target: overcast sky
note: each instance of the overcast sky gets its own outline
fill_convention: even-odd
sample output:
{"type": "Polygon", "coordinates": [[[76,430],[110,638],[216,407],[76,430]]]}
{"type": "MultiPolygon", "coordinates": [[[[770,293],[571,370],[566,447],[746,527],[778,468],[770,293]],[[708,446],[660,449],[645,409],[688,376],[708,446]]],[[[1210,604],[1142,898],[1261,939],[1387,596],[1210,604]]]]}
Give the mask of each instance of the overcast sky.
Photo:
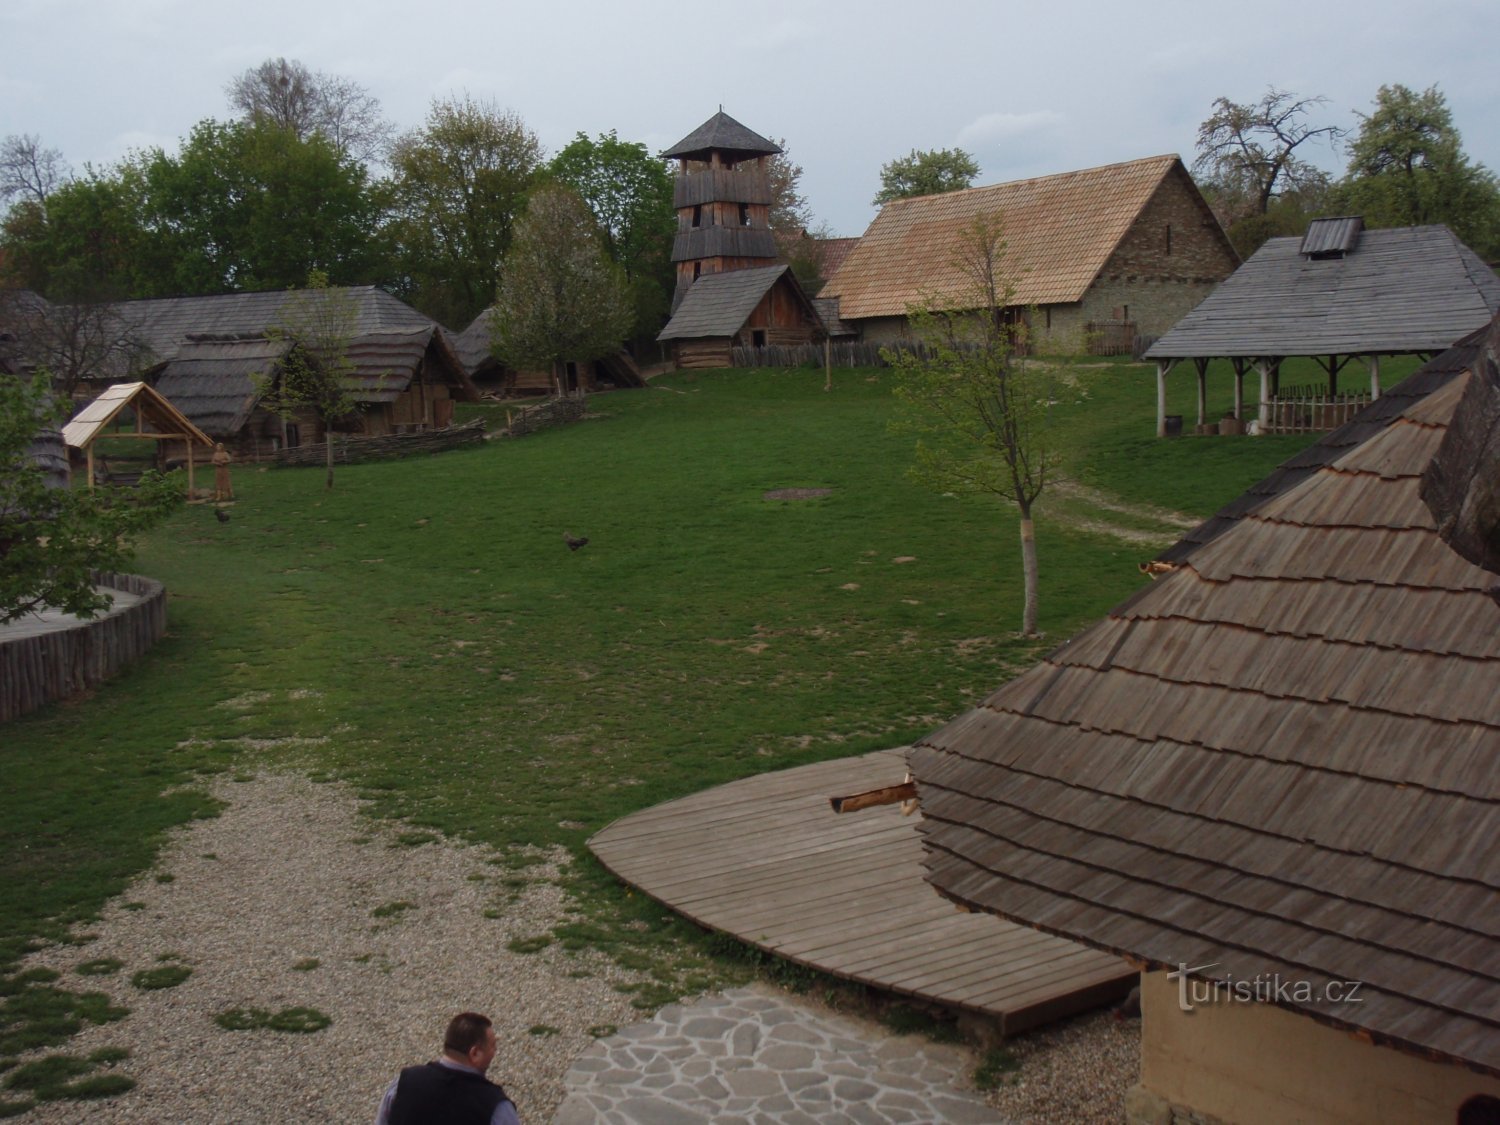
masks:
{"type": "MultiPolygon", "coordinates": [[[[1442,88],[1472,159],[1500,168],[1500,4],[1493,0],[1256,0],[1156,0],[1143,4],[1081,0],[800,0],[662,2],[658,0],[431,0],[426,4],[385,0],[0,0],[0,134],[37,133],[75,166],[109,164],[139,146],[175,148],[197,120],[229,116],[223,91],[230,77],[278,55],[363,83],[402,131],[420,125],[433,99],[466,93],[517,111],[552,153],[580,132],[616,132],[660,152],[720,108],[762,135],[785,138],[813,211],[839,235],[859,235],[870,222],[881,164],[914,148],[963,147],[983,167],[979,183],[993,183],[1171,152],[1191,163],[1196,129],[1218,95],[1253,102],[1270,86],[1329,98],[1316,120],[1352,126],[1383,84],[1442,88]]],[[[1344,155],[1322,146],[1309,154],[1329,171],[1342,172],[1344,155]]]]}

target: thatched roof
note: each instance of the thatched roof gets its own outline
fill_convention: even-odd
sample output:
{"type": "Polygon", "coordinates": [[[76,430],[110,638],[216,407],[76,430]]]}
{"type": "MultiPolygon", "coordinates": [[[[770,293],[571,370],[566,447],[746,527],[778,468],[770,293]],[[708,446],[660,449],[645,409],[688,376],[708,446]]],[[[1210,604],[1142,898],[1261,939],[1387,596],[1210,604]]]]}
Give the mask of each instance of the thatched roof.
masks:
{"type": "Polygon", "coordinates": [[[260,397],[255,377],[270,377],[293,346],[291,341],[255,337],[207,337],[191,337],[159,374],[154,386],[203,431],[218,438],[234,434],[244,427],[260,397]]]}
{"type": "MultiPolygon", "coordinates": [[[[818,295],[839,298],[843,319],[905,316],[910,304],[966,294],[970,283],[957,264],[963,231],[979,217],[1000,215],[1005,241],[1004,271],[1016,289],[1011,302],[1020,306],[1079,302],[1167,177],[1178,177],[1196,197],[1196,190],[1177,156],[1165,155],[1073,172],[896,201],[887,203],[818,295]]],[[[1206,204],[1202,205],[1204,221],[1219,230],[1206,204]]]]}
{"type": "Polygon", "coordinates": [[[1246,981],[1266,973],[1320,987],[1333,980],[1361,980],[1360,1003],[1320,1004],[1281,997],[1281,1006],[1391,1045],[1500,1075],[1500,853],[1493,844],[1500,832],[1500,610],[1492,596],[1496,575],[1465,560],[1442,539],[1418,488],[1435,456],[1463,475],[1445,438],[1461,395],[1480,378],[1500,403],[1499,325],[1458,374],[1440,383],[1367,438],[1249,512],[1180,565],[971,711],[919,742],[909,759],[919,785],[929,881],[954,900],[1160,968],[1199,967],[1198,977],[1246,981]]]}
{"type": "Polygon", "coordinates": [[[1443,350],[1462,335],[1485,326],[1500,307],[1500,278],[1447,228],[1440,225],[1374,230],[1355,229],[1353,220],[1344,217],[1313,228],[1308,239],[1294,236],[1270,239],[1233,274],[1146,351],[1147,359],[1215,357],[1274,358],[1293,356],[1430,353],[1443,350]]]}
{"type": "Polygon", "coordinates": [[[711,152],[717,151],[733,160],[754,156],[778,154],[783,151],[780,147],[746,127],[721,110],[661,155],[665,158],[682,158],[706,160],[711,152]]]}

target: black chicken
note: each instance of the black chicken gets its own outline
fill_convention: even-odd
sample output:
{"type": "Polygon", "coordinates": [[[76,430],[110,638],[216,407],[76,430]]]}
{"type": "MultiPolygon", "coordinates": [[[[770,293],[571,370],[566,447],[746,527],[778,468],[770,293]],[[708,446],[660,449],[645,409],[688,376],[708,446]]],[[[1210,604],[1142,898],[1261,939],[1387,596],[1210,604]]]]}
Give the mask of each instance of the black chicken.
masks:
{"type": "Polygon", "coordinates": [[[216,518],[220,524],[230,522],[230,514],[222,508],[215,508],[215,514],[216,518]]]}
{"type": "Polygon", "coordinates": [[[576,551],[586,545],[590,540],[586,537],[574,537],[569,533],[565,531],[563,538],[567,546],[570,551],[576,551]]]}

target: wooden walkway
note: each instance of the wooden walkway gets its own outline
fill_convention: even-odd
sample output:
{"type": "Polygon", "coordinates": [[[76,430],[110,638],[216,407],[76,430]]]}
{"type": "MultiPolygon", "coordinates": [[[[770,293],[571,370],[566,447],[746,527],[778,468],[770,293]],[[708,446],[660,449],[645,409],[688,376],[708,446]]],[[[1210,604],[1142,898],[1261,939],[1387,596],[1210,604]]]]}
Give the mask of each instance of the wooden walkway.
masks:
{"type": "Polygon", "coordinates": [[[905,775],[905,751],[896,749],[748,778],[632,814],[605,827],[588,842],[593,853],[619,878],[698,923],[815,969],[893,992],[984,1014],[1006,1035],[1120,998],[1136,982],[1137,974],[1122,959],[985,914],[962,912],[924,882],[917,816],[904,817],[896,805],[837,815],[826,798],[896,783],[905,775]]]}

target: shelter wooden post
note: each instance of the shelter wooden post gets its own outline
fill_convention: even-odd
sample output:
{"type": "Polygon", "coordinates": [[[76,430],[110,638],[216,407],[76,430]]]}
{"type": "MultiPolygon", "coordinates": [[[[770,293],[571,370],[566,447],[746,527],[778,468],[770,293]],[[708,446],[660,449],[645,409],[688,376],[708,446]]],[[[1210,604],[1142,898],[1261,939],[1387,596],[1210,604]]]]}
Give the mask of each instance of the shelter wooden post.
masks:
{"type": "Polygon", "coordinates": [[[1243,422],[1244,381],[1244,365],[1242,360],[1237,358],[1232,361],[1234,372],[1234,388],[1233,411],[1234,417],[1243,422]]]}
{"type": "Polygon", "coordinates": [[[1158,437],[1166,437],[1166,378],[1171,369],[1175,364],[1177,360],[1160,360],[1157,366],[1157,420],[1156,433],[1158,437]]]}
{"type": "Polygon", "coordinates": [[[1258,429],[1260,433],[1266,433],[1270,423],[1270,387],[1271,365],[1269,361],[1259,360],[1254,364],[1259,376],[1260,387],[1259,394],[1258,419],[1258,429]]]}
{"type": "Polygon", "coordinates": [[[1202,427],[1206,421],[1206,369],[1209,361],[1204,358],[1198,358],[1194,360],[1196,370],[1197,386],[1197,426],[1202,427]]]}
{"type": "Polygon", "coordinates": [[[95,487],[95,476],[94,451],[92,442],[90,442],[86,449],[86,461],[87,483],[89,491],[93,491],[95,487]]]}
{"type": "Polygon", "coordinates": [[[184,440],[186,452],[187,484],[187,494],[189,499],[194,498],[194,444],[191,438],[187,436],[184,440]]]}
{"type": "Polygon", "coordinates": [[[1372,400],[1379,398],[1381,393],[1379,376],[1380,360],[1379,355],[1372,355],[1369,360],[1371,396],[1372,400]]]}

